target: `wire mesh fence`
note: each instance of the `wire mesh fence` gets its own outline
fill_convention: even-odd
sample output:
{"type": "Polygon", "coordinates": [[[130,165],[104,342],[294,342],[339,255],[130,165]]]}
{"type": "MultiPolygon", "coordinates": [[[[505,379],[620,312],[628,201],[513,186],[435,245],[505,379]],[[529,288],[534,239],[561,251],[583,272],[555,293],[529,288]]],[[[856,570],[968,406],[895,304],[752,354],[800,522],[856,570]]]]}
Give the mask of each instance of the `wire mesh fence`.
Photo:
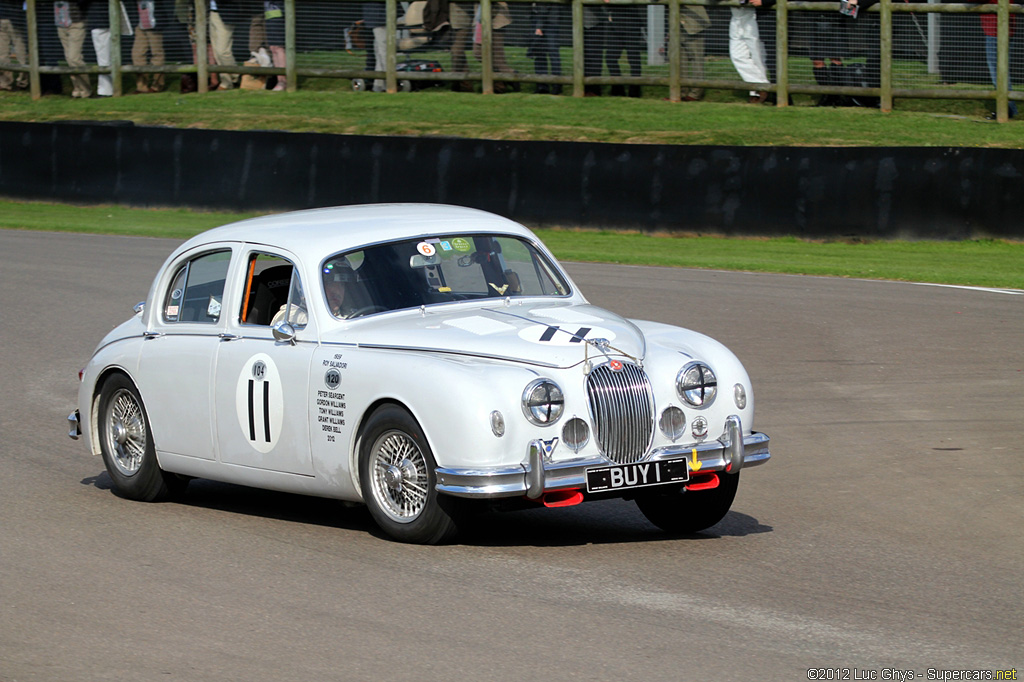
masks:
{"type": "Polygon", "coordinates": [[[859,97],[869,104],[891,109],[893,97],[995,98],[1002,114],[1013,113],[1024,78],[1024,39],[1013,31],[1024,8],[1005,0],[971,3],[865,1],[853,17],[847,3],[757,0],[567,0],[452,2],[445,0],[111,0],[0,0],[0,89],[30,86],[37,97],[63,76],[75,96],[118,93],[132,88],[145,92],[171,87],[295,89],[300,77],[348,78],[354,88],[387,91],[433,86],[489,92],[523,88],[542,93],[639,96],[645,87],[665,88],[670,99],[700,100],[708,88],[746,91],[760,100],[794,92],[830,97],[859,97]]]}

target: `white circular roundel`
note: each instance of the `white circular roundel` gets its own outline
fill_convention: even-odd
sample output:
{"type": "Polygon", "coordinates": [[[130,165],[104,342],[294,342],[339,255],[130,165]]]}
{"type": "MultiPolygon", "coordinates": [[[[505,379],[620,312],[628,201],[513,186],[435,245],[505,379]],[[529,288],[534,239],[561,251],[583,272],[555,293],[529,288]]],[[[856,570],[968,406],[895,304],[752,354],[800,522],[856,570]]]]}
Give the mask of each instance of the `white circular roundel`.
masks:
{"type": "Polygon", "coordinates": [[[283,394],[280,374],[273,360],[267,354],[257,354],[244,363],[238,378],[236,390],[236,412],[243,435],[258,452],[266,453],[274,449],[279,438],[283,421],[283,394]]]}
{"type": "Polygon", "coordinates": [[[615,340],[615,333],[608,329],[584,324],[575,323],[571,324],[559,323],[560,324],[544,325],[540,324],[527,327],[520,331],[519,335],[523,340],[544,345],[566,346],[583,345],[584,341],[593,341],[600,338],[609,341],[615,340]]]}

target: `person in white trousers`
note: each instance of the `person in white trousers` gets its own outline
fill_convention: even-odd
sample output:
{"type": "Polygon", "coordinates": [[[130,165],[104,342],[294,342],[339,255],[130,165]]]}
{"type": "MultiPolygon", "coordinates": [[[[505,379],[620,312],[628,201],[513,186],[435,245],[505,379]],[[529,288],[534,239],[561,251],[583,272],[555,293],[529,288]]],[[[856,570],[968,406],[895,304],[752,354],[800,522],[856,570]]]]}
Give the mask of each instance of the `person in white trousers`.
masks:
{"type": "MultiPolygon", "coordinates": [[[[761,0],[750,0],[750,6],[732,7],[729,29],[729,52],[732,63],[743,81],[750,83],[765,84],[769,81],[765,64],[765,47],[760,37],[754,8],[761,5],[761,0]]],[[[765,91],[751,90],[749,101],[753,103],[763,103],[769,94],[765,91]]]]}

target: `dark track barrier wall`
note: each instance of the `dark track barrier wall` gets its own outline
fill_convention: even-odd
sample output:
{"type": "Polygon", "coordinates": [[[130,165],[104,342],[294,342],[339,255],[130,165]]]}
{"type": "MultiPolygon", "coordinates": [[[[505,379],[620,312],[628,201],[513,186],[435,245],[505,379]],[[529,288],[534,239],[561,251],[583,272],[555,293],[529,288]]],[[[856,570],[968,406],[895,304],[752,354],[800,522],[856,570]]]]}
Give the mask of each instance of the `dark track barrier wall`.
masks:
{"type": "Polygon", "coordinates": [[[272,132],[240,132],[138,127],[132,125],[0,123],[0,194],[9,198],[237,210],[282,210],[346,204],[408,201],[456,204],[482,208],[534,226],[575,226],[739,235],[786,235],[817,237],[961,239],[983,237],[1022,238],[1024,152],[1013,150],[931,148],[800,148],[637,145],[352,136],[272,132]]]}

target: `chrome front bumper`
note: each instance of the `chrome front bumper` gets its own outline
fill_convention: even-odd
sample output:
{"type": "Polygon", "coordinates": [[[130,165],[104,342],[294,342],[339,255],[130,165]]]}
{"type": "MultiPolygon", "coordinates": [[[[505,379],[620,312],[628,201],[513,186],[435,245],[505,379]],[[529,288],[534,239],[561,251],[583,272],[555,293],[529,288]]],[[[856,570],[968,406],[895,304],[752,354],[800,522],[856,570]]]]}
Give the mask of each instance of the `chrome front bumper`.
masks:
{"type": "MultiPolygon", "coordinates": [[[[593,467],[604,467],[614,463],[603,457],[574,459],[555,462],[546,457],[542,441],[534,440],[529,443],[526,463],[513,466],[475,469],[467,468],[437,468],[437,491],[451,495],[469,498],[494,498],[524,496],[535,500],[548,491],[586,487],[586,469],[593,467]]],[[[762,464],[770,459],[769,436],[755,432],[742,437],[742,426],[738,417],[728,417],[724,434],[717,440],[684,446],[668,446],[654,449],[646,461],[669,459],[692,455],[695,449],[701,472],[728,471],[734,473],[742,468],[762,464]]]]}

